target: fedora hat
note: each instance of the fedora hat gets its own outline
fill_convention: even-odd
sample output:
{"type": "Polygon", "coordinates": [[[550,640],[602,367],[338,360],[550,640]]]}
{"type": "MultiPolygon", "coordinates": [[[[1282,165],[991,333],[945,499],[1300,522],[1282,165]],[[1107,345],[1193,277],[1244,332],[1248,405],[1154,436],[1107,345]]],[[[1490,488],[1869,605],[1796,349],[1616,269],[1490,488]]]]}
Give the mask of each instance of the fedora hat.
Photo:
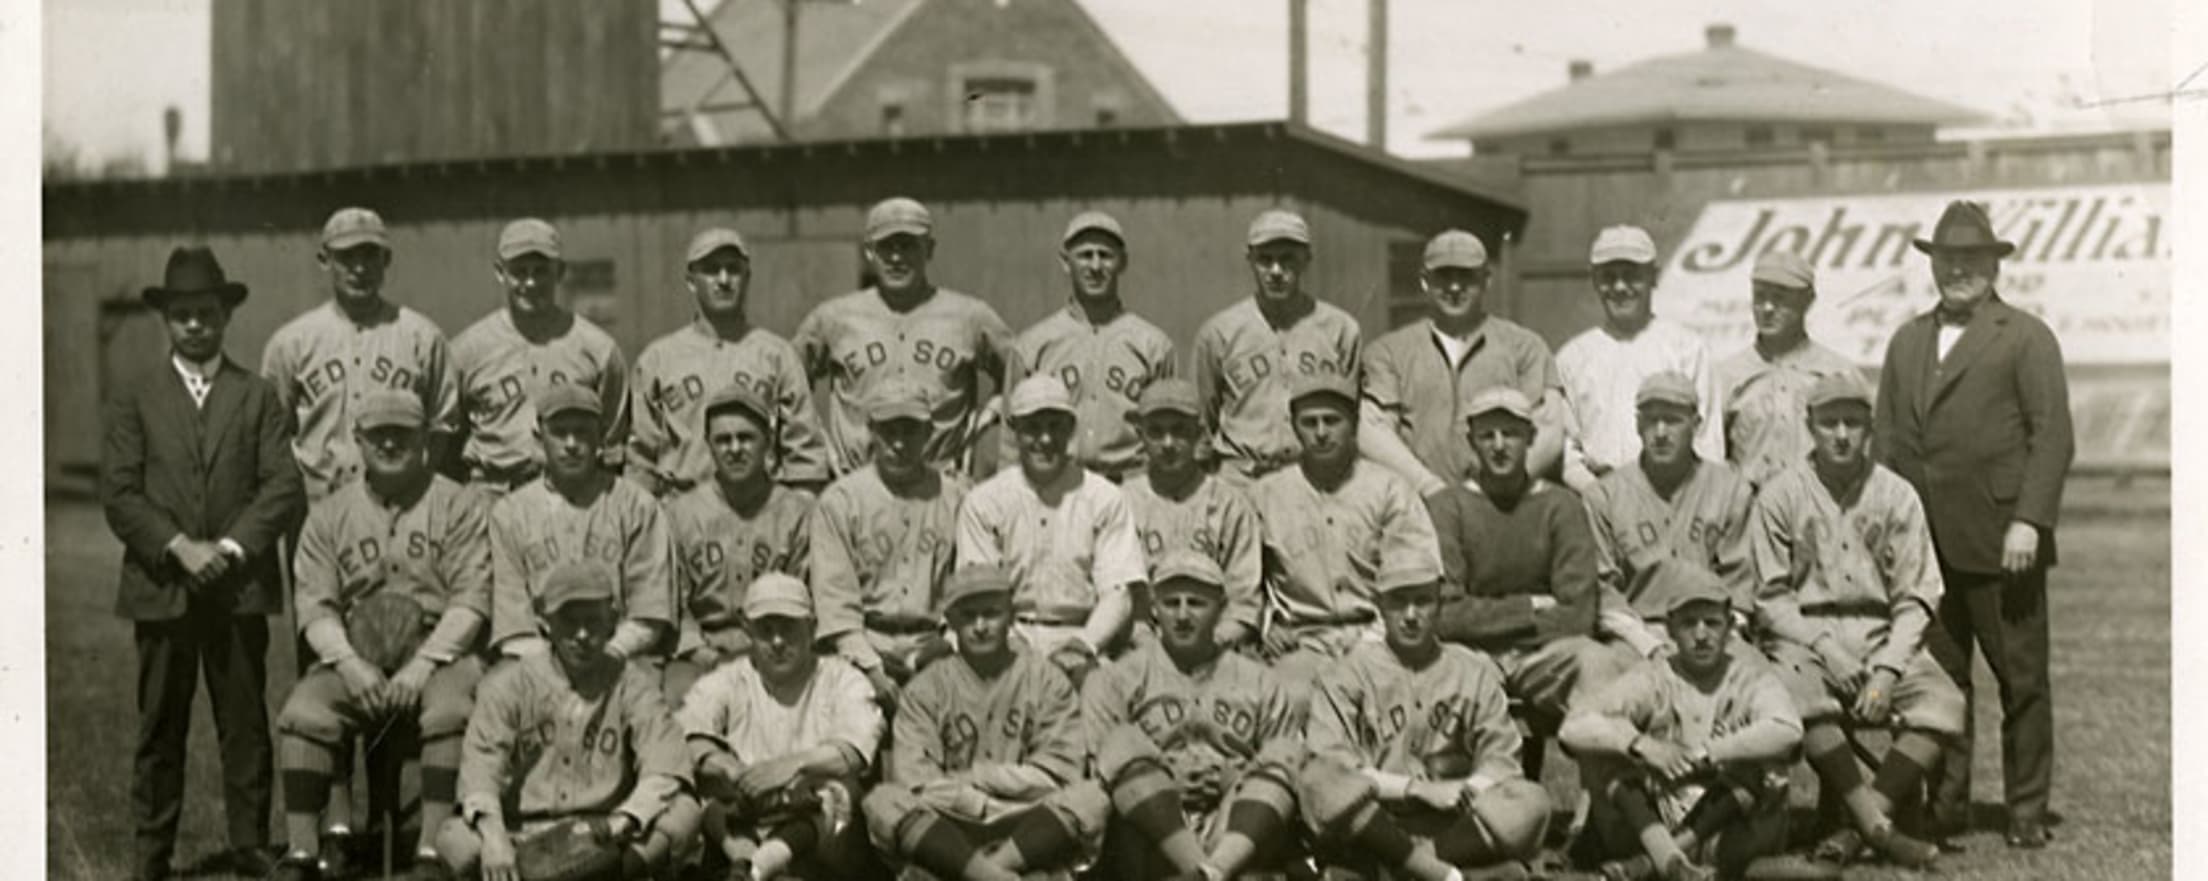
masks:
{"type": "Polygon", "coordinates": [[[2006,257],[2015,250],[2013,243],[1999,239],[1994,232],[1992,223],[1985,207],[1977,202],[1959,200],[1948,203],[1937,222],[1932,239],[1914,239],[1914,248],[1926,254],[1936,254],[1942,252],[1992,252],[1998,257],[2006,257]]]}
{"type": "Polygon", "coordinates": [[[177,295],[208,292],[216,293],[228,308],[234,308],[247,297],[247,287],[241,283],[229,281],[211,249],[204,246],[181,246],[174,249],[168,257],[162,284],[148,287],[142,293],[143,300],[156,309],[162,308],[167,300],[177,295]]]}

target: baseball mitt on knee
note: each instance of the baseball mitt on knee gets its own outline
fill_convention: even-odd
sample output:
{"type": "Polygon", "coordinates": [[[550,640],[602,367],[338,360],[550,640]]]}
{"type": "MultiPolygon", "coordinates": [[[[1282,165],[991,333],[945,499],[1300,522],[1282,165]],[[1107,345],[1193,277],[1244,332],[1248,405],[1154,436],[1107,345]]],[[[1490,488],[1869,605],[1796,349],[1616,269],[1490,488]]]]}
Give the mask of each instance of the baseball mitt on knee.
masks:
{"type": "Polygon", "coordinates": [[[425,612],[420,604],[403,594],[388,590],[377,593],[354,605],[345,619],[348,640],[357,655],[388,675],[395,672],[412,657],[428,634],[429,626],[425,612]]]}
{"type": "Polygon", "coordinates": [[[514,838],[516,867],[520,876],[528,881],[578,881],[612,877],[621,866],[622,846],[613,840],[605,817],[591,817],[562,823],[514,838]]]}

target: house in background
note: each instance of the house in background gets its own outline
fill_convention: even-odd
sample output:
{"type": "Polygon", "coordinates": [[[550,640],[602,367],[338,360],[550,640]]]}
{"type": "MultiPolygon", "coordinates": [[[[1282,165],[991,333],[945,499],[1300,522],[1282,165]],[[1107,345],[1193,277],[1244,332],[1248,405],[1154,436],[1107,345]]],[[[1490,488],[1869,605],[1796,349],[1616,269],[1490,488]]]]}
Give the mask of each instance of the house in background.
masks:
{"type": "MultiPolygon", "coordinates": [[[[782,0],[725,0],[706,16],[763,103],[786,119],[785,125],[799,140],[847,139],[1170,125],[1183,120],[1076,0],[861,0],[837,3],[782,0]],[[786,15],[793,8],[798,16],[794,90],[784,88],[786,15]],[[794,100],[794,112],[782,113],[784,96],[794,100]]],[[[664,57],[661,81],[661,135],[668,145],[712,146],[773,140],[773,134],[763,114],[742,106],[749,98],[734,81],[726,61],[712,52],[684,51],[664,57]]]]}
{"type": "Polygon", "coordinates": [[[1644,60],[1598,76],[1589,61],[1570,62],[1568,84],[1435,131],[1430,140],[1466,140],[1473,156],[1553,156],[1630,154],[1663,151],[1683,153],[1799,148],[1816,144],[1841,147],[1933,142],[1938,127],[1985,121],[1987,116],[1974,110],[1740,47],[1733,26],[1716,23],[1705,28],[1706,46],[1699,51],[1644,60]]]}

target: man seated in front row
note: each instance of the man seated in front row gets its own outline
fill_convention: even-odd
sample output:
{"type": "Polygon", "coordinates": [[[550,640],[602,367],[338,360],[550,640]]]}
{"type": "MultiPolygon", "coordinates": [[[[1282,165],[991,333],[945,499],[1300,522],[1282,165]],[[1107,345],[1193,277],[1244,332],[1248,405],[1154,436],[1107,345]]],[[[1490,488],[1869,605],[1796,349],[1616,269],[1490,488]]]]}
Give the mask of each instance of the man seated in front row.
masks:
{"type": "Polygon", "coordinates": [[[947,880],[1015,881],[1026,873],[1066,870],[1095,857],[1111,805],[1100,785],[1082,778],[1087,751],[1073,684],[1050,659],[1011,641],[1013,581],[1001,568],[965,566],[955,572],[944,590],[945,615],[957,641],[957,654],[932,663],[911,680],[901,696],[893,729],[889,777],[862,802],[871,838],[882,852],[947,880]]]}
{"type": "Polygon", "coordinates": [[[489,879],[517,879],[518,852],[530,839],[562,827],[586,827],[602,858],[626,877],[642,877],[680,863],[698,828],[701,808],[689,792],[689,759],[654,669],[609,655],[606,647],[620,621],[612,570],[597,562],[576,562],[554,567],[533,602],[540,634],[551,647],[494,670],[481,684],[465,738],[459,773],[460,816],[446,822],[437,835],[437,852],[455,873],[489,879]]]}
{"type": "Polygon", "coordinates": [[[1108,877],[1130,881],[1175,878],[1185,881],[1221,881],[1256,865],[1278,866],[1287,848],[1289,821],[1294,815],[1293,772],[1302,759],[1302,707],[1291,700],[1274,673],[1247,655],[1225,651],[1217,636],[1228,602],[1222,569],[1201,551],[1187,548],[1160,558],[1153,568],[1152,605],[1158,636],[1091,676],[1084,689],[1082,715],[1095,755],[1097,776],[1109,786],[1116,818],[1105,845],[1108,877]]]}
{"type": "Polygon", "coordinates": [[[1429,571],[1383,571],[1378,598],[1386,642],[1358,644],[1342,662],[1325,669],[1313,698],[1305,735],[1312,754],[1298,776],[1306,824],[1317,834],[1320,861],[1378,878],[1373,869],[1425,881],[1527,877],[1523,861],[1538,853],[1550,815],[1550,798],[1541,784],[1521,776],[1521,738],[1509,717],[1501,670],[1486,656],[1463,647],[1440,643],[1435,627],[1442,591],[1429,571]]]}
{"type": "Polygon", "coordinates": [[[1563,744],[1584,761],[1612,766],[1601,778],[1607,790],[1596,794],[1586,839],[1607,880],[1739,878],[1751,860],[1781,851],[1787,843],[1787,775],[1804,726],[1785,687],[1768,665],[1732,656],[1734,623],[1729,590],[1714,576],[1696,566],[1668,564],[1658,572],[1668,599],[1665,626],[1671,651],[1639,665],[1597,690],[1573,710],[1558,734],[1563,744]]]}
{"type": "Polygon", "coordinates": [[[856,879],[882,874],[866,843],[862,825],[850,822],[860,777],[873,761],[885,724],[866,676],[841,657],[815,655],[815,614],[806,584],[783,573],[766,573],[750,583],[740,608],[750,644],[746,656],[709,672],[686,694],[676,714],[695,760],[697,786],[706,804],[705,838],[729,858],[731,881],[763,881],[791,870],[811,878],[856,879]]]}

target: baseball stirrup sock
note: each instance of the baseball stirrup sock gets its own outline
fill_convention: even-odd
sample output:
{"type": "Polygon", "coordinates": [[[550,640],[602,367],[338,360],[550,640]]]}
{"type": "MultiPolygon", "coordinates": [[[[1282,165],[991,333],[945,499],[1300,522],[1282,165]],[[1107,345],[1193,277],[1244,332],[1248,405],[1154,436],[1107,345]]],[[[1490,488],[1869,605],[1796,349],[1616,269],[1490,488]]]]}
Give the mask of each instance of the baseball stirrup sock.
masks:
{"type": "Polygon", "coordinates": [[[1889,804],[1900,805],[1913,800],[1917,789],[1933,762],[1937,761],[1941,753],[1941,744],[1930,735],[1917,731],[1905,731],[1895,739],[1879,766],[1873,782],[1873,788],[1886,798],[1889,804]]]}
{"type": "Polygon", "coordinates": [[[1806,760],[1819,777],[1837,793],[1844,795],[1862,786],[1864,782],[1862,771],[1847,744],[1845,734],[1836,726],[1828,724],[1812,725],[1805,733],[1803,743],[1806,760]]]}
{"type": "Polygon", "coordinates": [[[1238,834],[1249,840],[1256,851],[1265,852],[1273,847],[1280,832],[1288,827],[1286,818],[1269,803],[1252,799],[1238,799],[1229,804],[1226,825],[1227,834],[1238,834]]]}
{"type": "Polygon", "coordinates": [[[1644,850],[1656,865],[1663,866],[1684,858],[1684,853],[1664,823],[1649,793],[1641,786],[1620,784],[1613,787],[1613,799],[1621,815],[1635,832],[1644,850]]]}
{"type": "Polygon", "coordinates": [[[1385,865],[1392,867],[1401,866],[1412,857],[1414,842],[1376,802],[1367,801],[1353,818],[1346,838],[1370,853],[1385,865]]]}
{"type": "Polygon", "coordinates": [[[1057,858],[1074,854],[1078,847],[1078,842],[1073,832],[1056,812],[1045,808],[1038,808],[1029,811],[1013,828],[1011,840],[1023,869],[1049,865],[1057,858]]]}
{"type": "Polygon", "coordinates": [[[322,771],[287,769],[281,772],[285,801],[286,813],[309,813],[318,815],[328,806],[331,783],[331,775],[322,771]]]}
{"type": "Polygon", "coordinates": [[[1457,866],[1484,865],[1500,860],[1504,855],[1490,830],[1475,816],[1466,813],[1451,824],[1445,835],[1435,840],[1436,854],[1443,861],[1457,866]]]}
{"type": "Polygon", "coordinates": [[[1687,831],[1704,841],[1713,840],[1717,833],[1744,816],[1749,806],[1746,793],[1731,786],[1720,783],[1705,793],[1686,814],[1681,824],[1687,831]]]}
{"type": "Polygon", "coordinates": [[[908,831],[911,861],[943,877],[966,877],[968,866],[978,858],[977,850],[960,829],[953,824],[933,816],[921,815],[914,824],[916,828],[908,831]]]}

